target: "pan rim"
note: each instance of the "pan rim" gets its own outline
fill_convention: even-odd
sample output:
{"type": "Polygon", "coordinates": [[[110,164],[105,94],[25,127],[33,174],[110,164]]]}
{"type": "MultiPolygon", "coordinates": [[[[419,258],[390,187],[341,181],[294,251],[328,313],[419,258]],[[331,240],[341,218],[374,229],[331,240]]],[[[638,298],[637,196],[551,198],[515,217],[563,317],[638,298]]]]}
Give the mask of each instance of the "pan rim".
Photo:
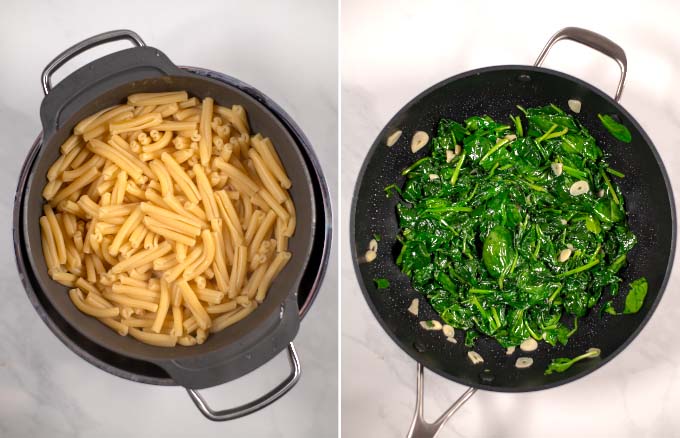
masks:
{"type": "Polygon", "coordinates": [[[516,64],[491,66],[465,71],[437,82],[418,94],[397,110],[380,131],[364,158],[354,186],[350,211],[349,243],[355,276],[365,300],[378,323],[397,346],[406,354],[429,370],[447,379],[462,385],[495,392],[514,393],[532,392],[554,388],[575,381],[600,369],[629,346],[647,324],[662,298],[669,281],[676,250],[677,230],[675,203],[668,173],[654,144],[637,120],[621,105],[600,89],[583,80],[562,72],[548,68],[516,64]],[[376,151],[381,145],[380,139],[384,137],[387,129],[398,115],[418,102],[425,96],[452,82],[469,77],[499,71],[515,71],[544,73],[574,82],[603,98],[632,122],[633,128],[637,130],[649,148],[660,170],[667,192],[670,207],[671,231],[671,248],[664,275],[659,291],[649,310],[636,328],[620,346],[614,350],[594,368],[589,368],[559,380],[529,388],[521,387],[501,387],[475,382],[469,382],[421,362],[418,357],[418,353],[406,350],[400,341],[381,316],[370,297],[360,271],[355,235],[357,230],[355,221],[359,189],[366,173],[368,165],[376,151]]]}

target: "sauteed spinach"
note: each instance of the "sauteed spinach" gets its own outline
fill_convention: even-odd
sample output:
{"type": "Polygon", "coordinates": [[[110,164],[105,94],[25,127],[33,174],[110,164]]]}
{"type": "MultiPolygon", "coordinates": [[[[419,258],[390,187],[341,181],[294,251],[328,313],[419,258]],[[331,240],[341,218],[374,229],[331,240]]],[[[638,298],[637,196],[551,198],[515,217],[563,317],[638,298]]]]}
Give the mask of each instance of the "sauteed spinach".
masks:
{"type": "Polygon", "coordinates": [[[608,167],[605,155],[589,132],[573,117],[554,105],[524,109],[505,124],[486,116],[473,116],[461,123],[443,118],[430,143],[430,155],[418,160],[402,172],[406,179],[402,187],[392,185],[386,188],[388,196],[397,192],[401,198],[397,206],[402,248],[396,261],[401,270],[410,277],[413,287],[427,297],[444,322],[466,331],[466,345],[471,346],[480,333],[492,337],[505,347],[516,346],[529,337],[555,344],[565,344],[578,327],[578,320],[601,301],[603,295],[617,295],[621,278],[616,274],[627,264],[627,254],[636,243],[636,237],[627,226],[623,194],[610,176],[623,177],[621,173],[608,167]]]}

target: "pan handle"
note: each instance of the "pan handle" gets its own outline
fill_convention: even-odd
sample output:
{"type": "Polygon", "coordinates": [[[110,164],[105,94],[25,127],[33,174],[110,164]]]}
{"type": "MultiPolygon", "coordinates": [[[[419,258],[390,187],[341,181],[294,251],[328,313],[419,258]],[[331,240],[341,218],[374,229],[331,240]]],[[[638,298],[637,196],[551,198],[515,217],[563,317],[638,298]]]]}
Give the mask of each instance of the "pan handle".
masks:
{"type": "Polygon", "coordinates": [[[575,27],[567,27],[560,30],[553,35],[542,50],[533,66],[541,66],[548,52],[554,44],[561,40],[566,39],[580,43],[600,52],[616,61],[620,69],[620,77],[614,98],[617,103],[620,99],[623,91],[627,69],[627,59],[624,50],[617,44],[604,36],[586,29],[575,27]]]}
{"type": "Polygon", "coordinates": [[[291,367],[291,371],[288,377],[276,387],[266,394],[250,402],[237,407],[218,411],[211,409],[197,390],[186,388],[189,395],[196,406],[205,417],[213,421],[226,421],[233,420],[248,415],[266,407],[280,398],[293,388],[299,380],[301,373],[301,368],[299,358],[292,342],[288,346],[289,362],[291,367]]]}
{"type": "Polygon", "coordinates": [[[417,388],[416,407],[411,425],[406,438],[435,438],[438,434],[443,426],[456,411],[476,393],[477,389],[470,387],[433,423],[426,422],[423,415],[424,405],[423,401],[424,385],[424,368],[421,363],[417,363],[417,388]]]}
{"type": "Polygon", "coordinates": [[[145,47],[145,43],[138,34],[130,30],[123,29],[106,32],[96,35],[86,39],[70,47],[55,57],[45,68],[42,73],[41,78],[42,87],[45,95],[49,94],[52,88],[51,79],[52,75],[62,66],[74,57],[90,49],[103,44],[120,40],[126,39],[132,42],[136,47],[145,47]]]}

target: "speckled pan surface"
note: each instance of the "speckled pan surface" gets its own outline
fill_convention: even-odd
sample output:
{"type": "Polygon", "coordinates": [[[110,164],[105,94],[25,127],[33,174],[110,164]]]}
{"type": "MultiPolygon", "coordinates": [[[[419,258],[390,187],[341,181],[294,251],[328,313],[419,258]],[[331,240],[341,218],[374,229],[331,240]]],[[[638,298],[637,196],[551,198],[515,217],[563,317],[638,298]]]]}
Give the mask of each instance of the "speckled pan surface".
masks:
{"type": "Polygon", "coordinates": [[[296,335],[300,319],[296,295],[311,254],[316,233],[316,205],[312,178],[300,146],[287,127],[274,112],[267,109],[262,93],[248,94],[243,83],[230,84],[180,69],[173,64],[157,49],[142,47],[117,52],[94,61],[65,78],[46,96],[41,109],[44,141],[29,172],[25,190],[21,195],[21,227],[30,271],[39,287],[54,308],[68,323],[91,341],[112,352],[138,360],[154,363],[165,370],[180,385],[195,388],[208,387],[234,379],[260,366],[284,348],[296,335]],[[59,145],[67,138],[76,122],[104,107],[124,101],[127,95],[137,92],[167,91],[181,88],[198,97],[212,96],[217,103],[224,105],[240,104],[246,108],[253,132],[259,132],[272,139],[293,183],[290,193],[296,205],[299,226],[288,244],[294,256],[274,282],[267,298],[261,306],[245,320],[210,337],[204,344],[189,348],[166,349],[142,344],[129,337],[121,337],[95,320],[77,311],[68,298],[65,288],[55,283],[48,277],[41,249],[38,222],[43,202],[41,195],[47,169],[58,156],[59,145]]]}
{"type": "MultiPolygon", "coordinates": [[[[375,141],[365,160],[356,185],[351,213],[350,240],[355,271],[369,307],[388,334],[408,354],[431,370],[459,383],[483,389],[514,392],[544,389],[572,381],[599,368],[625,348],[644,326],[658,304],[669,276],[675,247],[675,213],[670,183],[657,152],[648,136],[626,110],[597,88],[574,77],[544,68],[521,66],[497,66],[466,72],[438,83],[412,100],[391,119],[375,141]],[[457,344],[448,343],[442,333],[422,330],[417,321],[435,318],[437,314],[410,285],[409,279],[400,272],[394,261],[400,248],[396,238],[398,227],[395,209],[397,199],[385,197],[384,188],[391,183],[404,184],[401,170],[429,153],[428,147],[412,155],[410,148],[411,138],[416,131],[423,130],[431,134],[442,117],[461,121],[473,115],[487,114],[500,120],[518,112],[516,105],[531,107],[555,103],[566,109],[568,99],[580,99],[584,104],[579,119],[611,157],[608,161],[627,176],[619,182],[627,204],[630,225],[640,241],[630,254],[630,264],[622,273],[624,280],[622,292],[629,281],[644,275],[649,280],[649,292],[643,308],[638,314],[616,317],[606,315],[602,318],[594,311],[579,321],[579,330],[566,346],[551,347],[541,342],[537,351],[526,355],[534,358],[534,366],[519,371],[514,365],[519,353],[509,356],[493,339],[481,337],[474,348],[484,359],[484,364],[474,365],[468,360],[463,331],[456,332],[457,344]],[[580,362],[564,373],[544,376],[543,372],[551,360],[558,357],[575,357],[590,347],[602,348],[601,358],[580,362]],[[616,115],[633,133],[633,142],[626,144],[615,141],[596,118],[598,113],[616,115]],[[378,258],[372,264],[359,263],[358,256],[362,256],[375,233],[382,235],[378,258]],[[396,130],[404,130],[401,138],[391,149],[385,146],[386,138],[396,130]],[[421,298],[420,315],[416,318],[406,310],[415,297],[421,298]],[[376,277],[388,278],[391,284],[389,290],[377,290],[373,282],[376,277]]],[[[620,307],[625,294],[621,293],[614,301],[620,307]]]]}

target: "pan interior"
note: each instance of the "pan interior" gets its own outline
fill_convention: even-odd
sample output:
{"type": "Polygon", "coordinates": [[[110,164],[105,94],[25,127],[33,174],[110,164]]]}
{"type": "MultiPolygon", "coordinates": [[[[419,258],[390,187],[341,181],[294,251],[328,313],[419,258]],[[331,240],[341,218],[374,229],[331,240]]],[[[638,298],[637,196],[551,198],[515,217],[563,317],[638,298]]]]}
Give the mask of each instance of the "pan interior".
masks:
{"type": "Polygon", "coordinates": [[[29,261],[37,283],[55,308],[69,323],[92,341],[114,352],[141,360],[164,359],[179,359],[185,357],[197,357],[236,343],[247,334],[255,331],[260,324],[278,315],[280,306],[291,293],[296,293],[311,251],[315,233],[315,210],[313,189],[310,175],[298,145],[285,127],[264,105],[237,88],[197,75],[188,74],[184,76],[167,76],[132,82],[107,91],[78,111],[62,125],[53,137],[46,139],[31,172],[24,195],[22,222],[29,261]],[[38,220],[42,213],[43,200],[40,194],[46,182],[46,171],[59,155],[59,146],[69,135],[77,122],[100,109],[124,102],[129,94],[140,92],[187,90],[190,95],[201,98],[212,96],[217,104],[227,106],[242,104],[247,111],[252,132],[271,138],[292,181],[290,192],[297,210],[297,231],[289,241],[289,249],[294,254],[285,268],[273,282],[267,298],[255,312],[239,323],[209,337],[204,344],[187,348],[179,347],[168,349],[146,345],[128,337],[121,337],[95,319],[81,313],[70,302],[66,289],[49,278],[42,253],[38,220]]]}
{"type": "Polygon", "coordinates": [[[527,391],[547,388],[571,381],[597,369],[620,351],[634,338],[656,307],[666,283],[674,250],[675,232],[671,189],[663,166],[653,144],[632,116],[604,93],[581,80],[547,69],[522,66],[499,66],[468,72],[446,80],[427,90],[410,102],[392,118],[375,141],[363,165],[354,194],[350,233],[355,269],[368,304],[386,331],[403,350],[430,369],[454,381],[479,388],[502,391],[527,391]],[[437,314],[411,286],[408,278],[400,272],[394,261],[400,249],[396,236],[399,230],[395,207],[398,199],[385,197],[384,188],[390,184],[403,185],[401,171],[420,158],[429,154],[429,148],[424,148],[416,154],[410,152],[411,137],[418,129],[432,134],[441,118],[449,118],[459,122],[471,116],[487,114],[497,120],[510,121],[508,116],[519,114],[516,104],[528,107],[555,104],[566,110],[569,98],[582,101],[582,111],[577,117],[611,156],[608,160],[612,167],[623,172],[626,178],[617,181],[624,193],[631,227],[639,241],[629,255],[629,266],[620,273],[624,280],[619,295],[614,300],[615,307],[621,308],[630,281],[644,275],[649,282],[649,291],[643,307],[636,315],[599,317],[596,307],[579,320],[579,329],[566,345],[553,347],[541,341],[538,351],[530,353],[517,352],[511,356],[494,340],[483,336],[478,339],[474,348],[485,359],[482,365],[474,365],[468,360],[463,331],[456,332],[457,344],[449,343],[440,332],[422,330],[417,321],[436,318],[437,314]],[[559,357],[575,357],[591,347],[602,349],[602,357],[578,363],[566,372],[544,376],[544,371],[552,359],[559,357]],[[599,121],[597,113],[616,115],[631,131],[633,139],[628,145],[612,138],[599,121]],[[372,263],[359,263],[358,257],[362,256],[374,234],[382,236],[378,258],[372,263]],[[519,356],[530,356],[535,360],[532,368],[519,370],[513,365],[519,356]],[[396,130],[404,131],[399,142],[391,148],[385,146],[386,138],[396,130]],[[413,298],[421,298],[420,313],[417,318],[406,311],[413,298]],[[389,290],[376,290],[373,278],[387,278],[390,282],[389,290]]]}

